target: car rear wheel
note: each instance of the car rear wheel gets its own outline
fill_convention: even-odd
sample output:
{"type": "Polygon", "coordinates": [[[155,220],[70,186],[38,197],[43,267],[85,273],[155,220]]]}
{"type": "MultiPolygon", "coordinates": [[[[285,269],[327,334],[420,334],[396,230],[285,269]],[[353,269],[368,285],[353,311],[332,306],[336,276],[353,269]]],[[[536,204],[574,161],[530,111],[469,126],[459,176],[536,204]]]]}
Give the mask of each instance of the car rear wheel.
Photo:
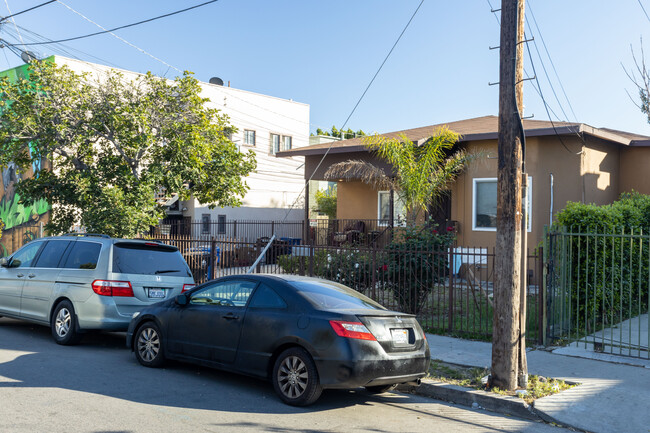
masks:
{"type": "Polygon", "coordinates": [[[290,405],[299,406],[306,406],[315,402],[319,397],[322,391],[319,381],[318,373],[315,365],[310,355],[303,348],[293,347],[282,352],[276,360],[274,365],[272,378],[275,391],[284,402],[290,405]]]}
{"type": "Polygon", "coordinates": [[[135,335],[135,354],[136,358],[141,365],[149,367],[159,367],[163,364],[165,359],[163,350],[162,339],[159,327],[153,322],[147,322],[139,327],[135,335]]]}
{"type": "Polygon", "coordinates": [[[387,392],[394,390],[397,386],[397,384],[392,384],[388,385],[366,386],[365,389],[369,392],[375,394],[379,394],[387,392]]]}
{"type": "Polygon", "coordinates": [[[53,338],[57,344],[66,345],[73,345],[78,343],[81,339],[81,335],[77,330],[77,320],[74,308],[69,301],[65,300],[58,304],[55,309],[51,319],[51,330],[53,338]]]}

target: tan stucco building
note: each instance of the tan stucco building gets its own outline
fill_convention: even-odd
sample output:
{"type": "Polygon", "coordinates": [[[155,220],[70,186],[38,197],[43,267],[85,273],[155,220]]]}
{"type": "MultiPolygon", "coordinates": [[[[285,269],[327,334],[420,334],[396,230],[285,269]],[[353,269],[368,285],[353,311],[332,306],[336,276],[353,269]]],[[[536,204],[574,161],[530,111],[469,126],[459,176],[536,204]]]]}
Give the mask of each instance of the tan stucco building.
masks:
{"type": "MultiPolygon", "coordinates": [[[[530,219],[528,245],[534,247],[541,241],[544,228],[569,201],[592,203],[600,205],[612,203],[623,192],[636,191],[650,195],[650,137],[575,123],[524,120],[526,138],[526,170],[529,176],[530,219]]],[[[497,153],[498,119],[495,115],[382,134],[390,138],[404,135],[414,143],[423,144],[428,140],[434,128],[444,125],[463,136],[457,145],[471,152],[481,152],[484,156],[471,164],[452,186],[449,197],[438,211],[439,224],[453,224],[457,227],[459,245],[489,247],[495,244],[497,153]]],[[[278,156],[305,156],[305,179],[324,180],[327,169],[335,163],[352,159],[368,160],[390,172],[391,167],[367,151],[361,137],[281,152],[278,156]]],[[[338,195],[337,218],[342,219],[385,219],[389,194],[355,180],[345,181],[341,180],[337,183],[338,195]]],[[[395,207],[399,212],[399,203],[395,207]]]]}

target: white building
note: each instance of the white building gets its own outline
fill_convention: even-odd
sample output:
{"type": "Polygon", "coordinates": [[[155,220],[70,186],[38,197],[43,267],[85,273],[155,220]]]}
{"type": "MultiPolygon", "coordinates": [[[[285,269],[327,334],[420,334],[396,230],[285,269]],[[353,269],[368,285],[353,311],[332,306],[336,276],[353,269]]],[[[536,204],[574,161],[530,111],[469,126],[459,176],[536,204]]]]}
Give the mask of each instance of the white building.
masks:
{"type": "MultiPolygon", "coordinates": [[[[230,122],[238,131],[232,135],[232,141],[240,147],[241,151],[251,150],[256,153],[257,169],[245,179],[250,188],[243,200],[242,206],[237,208],[228,207],[211,209],[195,200],[191,200],[174,203],[169,212],[171,218],[208,222],[221,222],[237,220],[302,220],[304,216],[304,199],[300,198],[304,187],[303,170],[304,157],[278,158],[274,156],[276,152],[309,145],[309,105],[293,101],[210,83],[201,82],[203,96],[210,99],[210,105],[228,116],[230,122]]],[[[103,65],[81,61],[55,55],[55,64],[66,65],[76,72],[89,72],[96,76],[113,68],[103,65]]],[[[128,80],[139,74],[131,71],[119,70],[128,80]]]]}

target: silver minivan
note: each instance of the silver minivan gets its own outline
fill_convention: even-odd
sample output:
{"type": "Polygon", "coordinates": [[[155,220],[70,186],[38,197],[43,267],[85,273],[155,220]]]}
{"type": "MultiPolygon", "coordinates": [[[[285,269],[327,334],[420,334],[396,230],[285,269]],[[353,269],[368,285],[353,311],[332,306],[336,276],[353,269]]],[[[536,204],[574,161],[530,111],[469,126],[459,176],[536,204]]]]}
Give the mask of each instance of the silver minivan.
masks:
{"type": "Polygon", "coordinates": [[[194,281],[189,267],[176,247],[155,241],[115,239],[105,235],[81,234],[72,234],[63,236],[41,238],[30,242],[10,256],[0,259],[0,316],[12,317],[50,326],[56,343],[68,345],[77,343],[85,330],[125,331],[134,313],[151,304],[171,298],[194,286],[194,281]]]}

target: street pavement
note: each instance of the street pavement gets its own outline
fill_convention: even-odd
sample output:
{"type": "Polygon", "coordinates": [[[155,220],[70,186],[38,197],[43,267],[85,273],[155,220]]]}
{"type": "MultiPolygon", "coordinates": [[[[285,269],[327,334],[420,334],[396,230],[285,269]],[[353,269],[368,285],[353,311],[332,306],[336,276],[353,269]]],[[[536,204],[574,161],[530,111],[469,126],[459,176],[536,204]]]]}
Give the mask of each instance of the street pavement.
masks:
{"type": "MultiPolygon", "coordinates": [[[[575,347],[559,348],[551,352],[544,350],[532,350],[527,352],[529,374],[533,374],[580,383],[578,386],[551,396],[539,399],[534,404],[535,409],[564,425],[587,431],[608,433],[613,432],[646,433],[650,432],[650,361],[646,360],[596,353],[587,349],[575,347]]],[[[433,359],[466,366],[489,367],[491,363],[491,343],[472,341],[427,334],[433,359]]]]}
{"type": "Polygon", "coordinates": [[[151,369],[140,366],[131,352],[124,347],[124,333],[100,333],[87,335],[79,346],[65,347],[54,343],[47,328],[0,317],[0,433],[61,432],[79,433],[134,432],[377,432],[512,432],[543,433],[564,431],[550,425],[446,403],[415,395],[396,393],[374,396],[362,390],[346,391],[325,391],[319,401],[307,408],[295,408],[281,403],[268,382],[205,368],[170,362],[164,369],[151,369]]]}

